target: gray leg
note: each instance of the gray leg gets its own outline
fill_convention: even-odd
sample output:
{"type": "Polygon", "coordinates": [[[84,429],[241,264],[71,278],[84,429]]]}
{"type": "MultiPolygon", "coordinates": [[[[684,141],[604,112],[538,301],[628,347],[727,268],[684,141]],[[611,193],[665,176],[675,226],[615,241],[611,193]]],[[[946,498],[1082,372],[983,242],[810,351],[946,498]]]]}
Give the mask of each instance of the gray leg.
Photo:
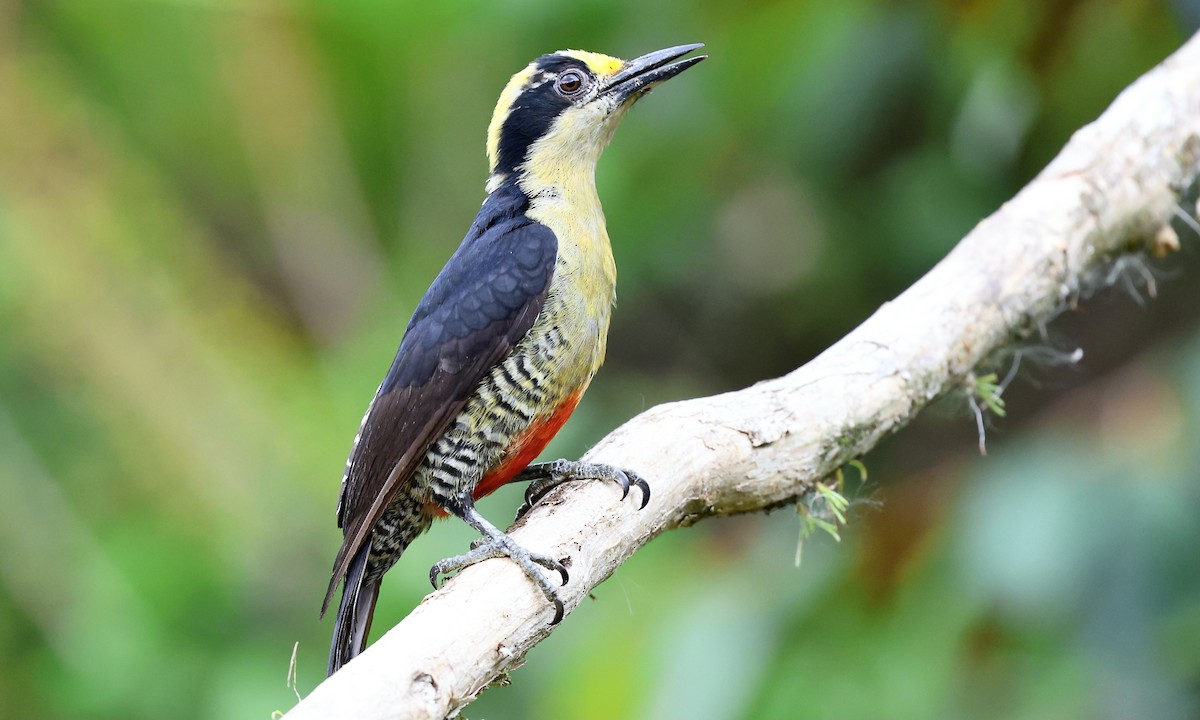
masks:
{"type": "Polygon", "coordinates": [[[446,509],[465,521],[483,535],[482,541],[465,554],[441,560],[430,569],[430,580],[436,590],[438,576],[457,572],[480,561],[493,558],[507,557],[517,564],[555,607],[555,615],[551,625],[559,623],[564,615],[564,606],[550,580],[538,566],[557,572],[561,575],[563,586],[570,580],[566,568],[557,559],[528,551],[490,523],[477,512],[471,494],[467,493],[458,499],[457,506],[446,509]]]}
{"type": "Polygon", "coordinates": [[[639,510],[645,507],[650,497],[650,489],[648,484],[640,475],[633,471],[608,465],[564,460],[559,460],[531,465],[509,482],[529,481],[530,484],[526,491],[524,504],[518,509],[515,519],[519,519],[547,494],[555,488],[564,483],[580,480],[601,480],[613,482],[622,487],[622,499],[627,498],[631,487],[636,486],[641,490],[642,500],[639,510]]]}

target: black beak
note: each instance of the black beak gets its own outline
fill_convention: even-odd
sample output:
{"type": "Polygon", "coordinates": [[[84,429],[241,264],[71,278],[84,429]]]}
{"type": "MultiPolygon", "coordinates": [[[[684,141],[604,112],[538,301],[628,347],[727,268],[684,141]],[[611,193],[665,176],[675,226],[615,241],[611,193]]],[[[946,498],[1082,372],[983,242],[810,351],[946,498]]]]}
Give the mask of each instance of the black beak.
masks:
{"type": "Polygon", "coordinates": [[[672,61],[702,47],[701,43],[671,47],[647,54],[627,62],[621,70],[599,92],[615,97],[618,105],[643,94],[655,85],[675,76],[705,59],[706,55],[695,56],[676,62],[672,61]]]}

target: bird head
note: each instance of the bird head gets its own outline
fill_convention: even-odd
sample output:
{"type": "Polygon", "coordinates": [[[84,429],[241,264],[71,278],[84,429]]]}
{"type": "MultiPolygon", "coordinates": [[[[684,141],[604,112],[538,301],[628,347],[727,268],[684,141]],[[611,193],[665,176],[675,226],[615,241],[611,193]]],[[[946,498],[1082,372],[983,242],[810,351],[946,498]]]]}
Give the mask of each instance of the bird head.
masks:
{"type": "Polygon", "coordinates": [[[680,59],[703,44],[689,44],[660,50],[628,61],[587,51],[566,50],[542,56],[512,77],[502,93],[489,126],[487,150],[490,165],[489,192],[512,177],[523,184],[541,186],[554,185],[581,171],[590,176],[600,155],[626,110],[655,86],[703,60],[706,55],[680,59]]]}

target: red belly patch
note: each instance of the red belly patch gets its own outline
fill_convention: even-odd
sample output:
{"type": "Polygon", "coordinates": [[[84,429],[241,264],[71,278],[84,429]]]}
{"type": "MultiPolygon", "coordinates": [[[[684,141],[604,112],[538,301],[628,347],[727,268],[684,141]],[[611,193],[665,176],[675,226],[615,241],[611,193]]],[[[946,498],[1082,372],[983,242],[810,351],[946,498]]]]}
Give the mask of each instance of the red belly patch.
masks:
{"type": "Polygon", "coordinates": [[[486,472],[474,490],[473,497],[478,499],[491,493],[508,482],[522,471],[537,457],[565,423],[576,407],[582,396],[582,391],[569,396],[551,413],[540,418],[536,418],[524,434],[516,438],[505,454],[499,465],[486,472]]]}
{"type": "MultiPolygon", "coordinates": [[[[582,396],[582,390],[569,396],[550,413],[535,419],[523,434],[514,439],[498,465],[485,472],[473,491],[473,496],[476,500],[493,492],[511,480],[522,471],[537,457],[565,423],[576,407],[582,396]]],[[[447,512],[434,505],[427,508],[427,512],[438,517],[445,517],[447,512]]]]}

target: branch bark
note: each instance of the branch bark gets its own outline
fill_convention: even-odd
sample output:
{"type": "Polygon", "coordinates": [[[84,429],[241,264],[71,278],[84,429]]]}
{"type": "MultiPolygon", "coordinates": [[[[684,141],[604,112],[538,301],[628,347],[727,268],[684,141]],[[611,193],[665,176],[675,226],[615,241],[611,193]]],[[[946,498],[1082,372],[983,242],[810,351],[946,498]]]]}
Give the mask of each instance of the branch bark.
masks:
{"type": "MultiPolygon", "coordinates": [[[[654,498],[639,512],[608,483],[584,483],[550,494],[512,532],[524,547],[568,559],[571,582],[560,591],[568,613],[639,548],[663,532],[709,517],[754,511],[794,503],[824,477],[906,424],[927,403],[948,391],[974,392],[973,370],[1007,346],[1034,331],[1089,290],[1104,284],[1112,264],[1127,254],[1162,251],[1174,236],[1168,224],[1200,174],[1200,34],[1124,91],[1098,120],[1078,131],[1055,160],[1021,192],[983,222],[922,279],[817,358],[788,375],[735,392],[654,407],[612,432],[583,458],[635,469],[651,481],[654,498]]],[[[442,718],[457,712],[551,632],[552,609],[513,563],[498,561],[473,566],[425,599],[408,617],[289,712],[286,718],[442,718]]]]}

